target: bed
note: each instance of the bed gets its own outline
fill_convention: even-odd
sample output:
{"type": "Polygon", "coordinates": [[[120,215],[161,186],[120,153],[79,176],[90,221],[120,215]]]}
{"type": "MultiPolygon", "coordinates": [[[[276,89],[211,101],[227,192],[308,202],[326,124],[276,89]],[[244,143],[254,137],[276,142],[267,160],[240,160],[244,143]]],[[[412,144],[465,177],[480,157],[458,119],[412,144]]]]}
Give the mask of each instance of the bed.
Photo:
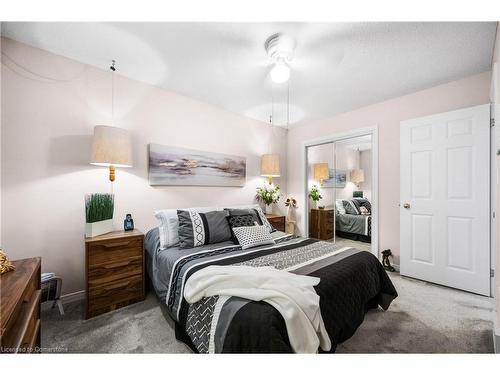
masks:
{"type": "Polygon", "coordinates": [[[340,199],[336,200],[335,220],[335,228],[337,236],[363,242],[371,243],[371,226],[372,222],[371,211],[371,204],[367,199],[359,198],[355,198],[351,199],[340,199]],[[361,209],[362,206],[366,209],[361,209]]]}
{"type": "Polygon", "coordinates": [[[222,297],[216,296],[205,298],[193,304],[188,304],[183,298],[183,288],[187,280],[198,270],[211,265],[230,265],[271,266],[298,274],[320,277],[321,281],[315,288],[320,298],[320,307],[327,331],[333,346],[330,352],[334,352],[337,345],[351,337],[362,322],[368,309],[379,307],[387,309],[397,293],[391,281],[377,258],[370,253],[352,248],[338,248],[332,243],[299,237],[276,231],[271,234],[276,243],[245,250],[230,241],[187,249],[175,247],[160,250],[159,230],[155,228],[147,233],[145,243],[148,274],[155,292],[175,324],[176,338],[185,343],[196,353],[292,353],[284,320],[275,308],[264,302],[251,301],[236,297],[222,297]]]}

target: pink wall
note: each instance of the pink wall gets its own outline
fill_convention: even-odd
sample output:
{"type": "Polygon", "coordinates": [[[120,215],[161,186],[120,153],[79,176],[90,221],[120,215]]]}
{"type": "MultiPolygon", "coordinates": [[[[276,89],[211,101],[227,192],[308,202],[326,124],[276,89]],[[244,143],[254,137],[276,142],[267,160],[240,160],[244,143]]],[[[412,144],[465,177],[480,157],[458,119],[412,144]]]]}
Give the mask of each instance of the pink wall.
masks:
{"type": "Polygon", "coordinates": [[[477,75],[362,108],[330,118],[290,129],[288,136],[288,194],[298,199],[297,221],[299,231],[303,231],[306,217],[305,210],[302,163],[303,142],[312,139],[354,129],[377,126],[379,131],[379,245],[380,249],[390,248],[396,256],[395,262],[399,264],[399,131],[400,121],[476,105],[489,103],[490,71],[477,75]]]}
{"type": "MultiPolygon", "coordinates": [[[[12,259],[36,256],[42,256],[42,271],[56,271],[64,280],[63,294],[84,289],[84,194],[91,192],[110,191],[106,169],[89,165],[91,135],[94,125],[110,123],[110,76],[108,72],[3,38],[2,51],[18,64],[45,77],[57,78],[57,82],[34,76],[5,60],[2,64],[2,190],[2,247],[12,259]]],[[[122,229],[125,213],[132,213],[137,228],[145,231],[156,225],[152,210],[160,208],[246,204],[253,202],[256,187],[264,183],[264,178],[260,177],[260,155],[268,151],[269,126],[165,90],[118,76],[116,82],[115,116],[117,125],[130,130],[133,141],[134,168],[118,169],[115,184],[115,228],[122,229]],[[243,187],[152,187],[148,185],[147,166],[147,144],[151,142],[243,156],[247,156],[247,184],[243,187]]],[[[275,129],[273,148],[280,152],[285,173],[286,130],[275,129]]],[[[286,179],[284,175],[275,181],[282,185],[286,179]]]]}
{"type": "MultiPolygon", "coordinates": [[[[495,144],[497,149],[500,149],[500,131],[497,124],[500,122],[500,115],[498,109],[500,109],[500,29],[500,23],[497,23],[497,30],[494,48],[493,61],[493,70],[496,71],[496,77],[493,77],[491,84],[491,96],[492,102],[494,102],[496,106],[496,115],[495,122],[496,120],[495,133],[495,144]]],[[[500,337],[500,223],[497,223],[496,230],[497,230],[495,256],[496,260],[495,269],[495,289],[496,311],[495,334],[500,337]]],[[[500,171],[499,159],[497,156],[497,167],[496,165],[497,174],[496,197],[497,201],[496,212],[498,213],[500,209],[500,184],[498,184],[500,171]]]]}

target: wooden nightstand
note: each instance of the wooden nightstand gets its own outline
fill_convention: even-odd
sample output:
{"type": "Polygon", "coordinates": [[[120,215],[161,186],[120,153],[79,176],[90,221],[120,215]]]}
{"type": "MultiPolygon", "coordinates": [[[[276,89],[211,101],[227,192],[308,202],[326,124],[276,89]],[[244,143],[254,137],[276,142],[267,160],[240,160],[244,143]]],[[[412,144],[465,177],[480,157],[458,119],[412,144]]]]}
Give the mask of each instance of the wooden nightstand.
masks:
{"type": "Polygon", "coordinates": [[[311,209],[310,214],[310,220],[309,235],[310,237],[322,240],[329,240],[334,238],[335,224],[335,220],[334,216],[335,214],[333,209],[311,209]]]}
{"type": "Polygon", "coordinates": [[[86,239],[86,307],[85,320],[93,317],[128,305],[145,299],[144,266],[144,252],[143,247],[144,235],[138,230],[131,231],[117,231],[86,239]]]}
{"type": "Polygon", "coordinates": [[[285,232],[285,216],[281,215],[267,214],[265,215],[269,222],[273,227],[275,229],[279,231],[285,232]]]}

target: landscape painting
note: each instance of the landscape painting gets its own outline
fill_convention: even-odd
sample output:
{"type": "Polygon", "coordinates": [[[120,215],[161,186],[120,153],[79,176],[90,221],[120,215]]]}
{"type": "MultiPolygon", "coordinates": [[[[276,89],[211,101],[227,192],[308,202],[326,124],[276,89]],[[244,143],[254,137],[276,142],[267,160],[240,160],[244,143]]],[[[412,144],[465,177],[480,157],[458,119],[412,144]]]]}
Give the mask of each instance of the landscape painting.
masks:
{"type": "Polygon", "coordinates": [[[155,144],[149,144],[149,184],[153,186],[178,185],[183,186],[244,186],[246,181],[246,158],[244,157],[189,149],[155,144]]]}
{"type": "Polygon", "coordinates": [[[328,179],[324,181],[323,188],[345,188],[346,184],[347,176],[347,171],[345,170],[341,170],[329,169],[329,177],[328,179]]]}

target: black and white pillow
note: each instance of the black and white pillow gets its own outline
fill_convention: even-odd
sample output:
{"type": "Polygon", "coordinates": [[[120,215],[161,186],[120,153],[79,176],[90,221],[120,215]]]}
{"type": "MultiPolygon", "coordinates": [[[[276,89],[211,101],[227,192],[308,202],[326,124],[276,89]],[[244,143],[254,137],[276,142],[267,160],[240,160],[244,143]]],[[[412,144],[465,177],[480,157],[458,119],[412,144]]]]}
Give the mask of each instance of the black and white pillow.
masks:
{"type": "Polygon", "coordinates": [[[274,232],[275,230],[266,218],[264,213],[261,208],[257,206],[258,207],[244,208],[226,208],[223,210],[227,210],[231,216],[238,215],[242,215],[249,214],[253,216],[255,221],[260,225],[267,227],[270,233],[274,232]]]}
{"type": "Polygon", "coordinates": [[[236,227],[232,229],[239,243],[243,250],[263,245],[274,244],[276,243],[272,238],[270,233],[266,227],[260,225],[248,226],[236,227]]]}
{"type": "Polygon", "coordinates": [[[358,206],[359,211],[361,212],[361,207],[365,207],[369,214],[370,213],[371,215],[371,204],[368,199],[364,198],[353,198],[352,202],[357,206],[358,206]]]}
{"type": "Polygon", "coordinates": [[[229,224],[230,228],[232,228],[244,226],[253,226],[257,223],[252,215],[248,214],[243,214],[245,215],[231,215],[227,216],[227,220],[229,224]]]}
{"type": "Polygon", "coordinates": [[[251,226],[258,225],[258,224],[253,215],[249,214],[245,214],[243,215],[233,215],[227,216],[227,220],[232,232],[232,239],[234,243],[238,243],[236,236],[234,234],[233,228],[247,226],[251,226]]]}
{"type": "Polygon", "coordinates": [[[180,248],[191,248],[209,244],[217,243],[232,240],[232,233],[226,218],[229,214],[225,211],[212,211],[203,213],[192,210],[178,210],[177,212],[179,223],[178,235],[180,248]]]}

